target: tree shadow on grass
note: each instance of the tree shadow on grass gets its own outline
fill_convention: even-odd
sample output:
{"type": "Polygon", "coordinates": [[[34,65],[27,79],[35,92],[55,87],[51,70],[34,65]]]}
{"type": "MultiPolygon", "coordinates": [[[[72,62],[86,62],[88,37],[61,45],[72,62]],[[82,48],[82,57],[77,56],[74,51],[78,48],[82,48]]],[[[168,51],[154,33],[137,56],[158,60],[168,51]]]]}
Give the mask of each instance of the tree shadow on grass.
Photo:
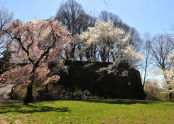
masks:
{"type": "Polygon", "coordinates": [[[5,113],[9,113],[14,112],[21,113],[25,114],[23,113],[29,113],[44,112],[70,112],[70,110],[66,107],[53,107],[49,106],[33,105],[29,105],[25,106],[21,104],[8,104],[0,106],[0,114],[5,113]]]}
{"type": "Polygon", "coordinates": [[[152,104],[158,102],[156,101],[152,101],[144,100],[140,100],[126,99],[107,99],[105,100],[84,100],[87,102],[101,103],[112,104],[125,104],[129,105],[134,104],[152,104]]]}

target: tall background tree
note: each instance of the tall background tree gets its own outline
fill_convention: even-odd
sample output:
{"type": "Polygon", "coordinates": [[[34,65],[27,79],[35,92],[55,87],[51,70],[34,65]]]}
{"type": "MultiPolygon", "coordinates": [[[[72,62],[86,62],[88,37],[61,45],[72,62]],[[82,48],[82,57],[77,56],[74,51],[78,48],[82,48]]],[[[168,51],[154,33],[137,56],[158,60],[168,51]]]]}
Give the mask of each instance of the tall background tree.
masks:
{"type": "MultiPolygon", "coordinates": [[[[69,31],[71,32],[73,37],[75,37],[76,34],[80,34],[82,31],[86,30],[89,26],[93,26],[95,21],[95,18],[87,14],[86,13],[81,5],[74,0],[69,0],[66,2],[61,4],[57,12],[55,19],[56,19],[60,22],[65,26],[66,26],[69,31]]],[[[74,55],[75,49],[81,49],[82,45],[77,43],[72,44],[72,46],[73,46],[71,54],[71,58],[74,58],[74,55]]],[[[79,58],[82,59],[82,57],[79,58]]]]}
{"type": "Polygon", "coordinates": [[[170,60],[170,54],[173,52],[174,48],[173,39],[167,34],[159,34],[153,37],[151,42],[150,43],[151,55],[153,56],[154,64],[157,67],[162,70],[165,79],[167,79],[167,75],[166,77],[165,72],[166,71],[170,70],[172,66],[172,62],[170,60]]]}
{"type": "MultiPolygon", "coordinates": [[[[13,18],[13,14],[6,9],[4,8],[0,8],[0,31],[4,30],[6,25],[11,22],[13,18]]],[[[4,41],[5,37],[3,36],[1,36],[0,39],[0,56],[2,53],[2,51],[4,51],[5,44],[4,41]]]]}
{"type": "MultiPolygon", "coordinates": [[[[97,55],[97,48],[96,44],[92,44],[91,46],[84,50],[85,42],[79,42],[79,40],[76,40],[76,35],[78,35],[82,33],[82,31],[86,31],[88,27],[93,27],[95,22],[97,18],[93,17],[86,13],[81,5],[74,0],[69,0],[66,2],[61,4],[58,10],[55,18],[60,21],[63,25],[65,25],[70,32],[72,32],[73,37],[75,42],[76,43],[72,44],[73,47],[71,55],[71,58],[78,60],[82,60],[95,61],[97,60],[96,53],[97,55]],[[81,53],[77,56],[75,58],[74,54],[76,52],[81,53]],[[82,51],[83,48],[83,53],[82,51]]],[[[112,13],[106,11],[102,11],[98,18],[99,20],[107,22],[110,20],[112,20],[114,24],[114,27],[120,28],[121,30],[125,31],[126,34],[131,34],[130,42],[129,43],[133,45],[133,47],[137,52],[139,49],[139,47],[141,43],[141,39],[139,34],[137,30],[135,28],[131,27],[124,23],[122,21],[118,16],[112,13]]],[[[103,59],[102,61],[109,61],[104,59],[103,59]]],[[[106,52],[102,54],[108,54],[106,52]]],[[[110,44],[106,44],[104,45],[108,45],[110,44]]],[[[108,55],[103,55],[106,56],[108,55]]]]}
{"type": "MultiPolygon", "coordinates": [[[[8,48],[5,43],[5,38],[6,40],[7,35],[5,36],[0,36],[0,74],[4,72],[7,68],[8,64],[6,63],[8,63],[11,56],[11,52],[8,48]]],[[[4,8],[0,8],[0,31],[4,30],[8,23],[10,23],[13,19],[13,13],[9,12],[8,10],[4,8]]]]}
{"type": "Polygon", "coordinates": [[[142,79],[143,87],[144,87],[149,73],[149,69],[151,65],[152,61],[151,50],[151,37],[150,32],[149,34],[148,32],[144,34],[143,43],[142,41],[142,46],[139,48],[142,48],[142,53],[145,57],[143,61],[142,62],[142,67],[141,65],[142,70],[141,74],[142,72],[142,79]]]}
{"type": "Polygon", "coordinates": [[[114,23],[111,20],[107,22],[105,22],[97,20],[94,27],[89,27],[87,31],[85,31],[80,35],[78,36],[80,41],[84,42],[85,46],[84,49],[88,49],[90,46],[95,44],[98,47],[96,48],[97,52],[96,57],[98,61],[102,61],[107,62],[105,61],[113,62],[113,65],[116,65],[121,62],[126,62],[132,60],[130,61],[141,60],[142,58],[142,56],[136,52],[133,48],[133,46],[129,43],[130,41],[130,34],[126,34],[125,31],[124,31],[119,28],[114,27],[114,23]]]}
{"type": "Polygon", "coordinates": [[[154,36],[151,41],[150,46],[151,51],[151,55],[153,58],[153,64],[161,71],[158,71],[156,72],[163,75],[166,82],[166,90],[168,93],[171,100],[172,98],[173,87],[169,87],[172,85],[173,85],[173,73],[172,75],[173,69],[173,61],[172,61],[170,56],[174,51],[174,44],[173,39],[170,35],[166,34],[159,34],[155,36],[154,36]]]}

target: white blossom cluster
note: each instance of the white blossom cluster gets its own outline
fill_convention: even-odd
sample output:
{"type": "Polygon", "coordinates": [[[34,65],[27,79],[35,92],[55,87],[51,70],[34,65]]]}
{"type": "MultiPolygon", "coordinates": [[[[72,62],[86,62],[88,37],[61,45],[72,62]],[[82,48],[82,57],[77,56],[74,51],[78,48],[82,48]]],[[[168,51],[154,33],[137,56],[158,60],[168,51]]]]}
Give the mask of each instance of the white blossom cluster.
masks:
{"type": "MultiPolygon", "coordinates": [[[[107,22],[105,22],[97,20],[94,27],[89,27],[87,31],[83,32],[82,34],[78,36],[78,38],[81,42],[85,42],[85,48],[87,48],[91,45],[93,44],[97,44],[97,51],[99,51],[103,49],[104,46],[106,51],[107,50],[109,54],[109,57],[113,57],[112,58],[114,63],[116,61],[129,60],[134,61],[143,59],[143,56],[139,54],[135,51],[134,50],[133,46],[129,43],[130,41],[130,34],[128,34],[122,30],[118,28],[114,27],[114,23],[111,20],[107,22]]],[[[107,58],[109,59],[111,58],[107,58]]]]}
{"type": "Polygon", "coordinates": [[[174,62],[174,53],[169,56],[170,60],[169,65],[170,63],[170,70],[163,70],[163,75],[165,76],[166,84],[164,88],[164,93],[168,93],[167,94],[174,92],[174,64],[173,66],[174,62]]]}

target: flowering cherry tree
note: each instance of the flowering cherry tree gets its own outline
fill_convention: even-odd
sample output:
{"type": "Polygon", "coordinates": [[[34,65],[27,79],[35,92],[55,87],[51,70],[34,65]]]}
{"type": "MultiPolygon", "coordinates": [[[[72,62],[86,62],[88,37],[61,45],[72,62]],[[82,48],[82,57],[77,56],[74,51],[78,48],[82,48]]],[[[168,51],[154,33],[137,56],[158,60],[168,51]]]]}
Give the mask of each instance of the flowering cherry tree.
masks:
{"type": "MultiPolygon", "coordinates": [[[[60,78],[58,76],[54,76],[49,78],[43,78],[49,73],[49,69],[47,67],[47,63],[52,60],[59,57],[61,54],[62,49],[66,47],[66,48],[70,49],[70,45],[68,45],[73,43],[71,35],[71,33],[66,30],[63,26],[53,19],[49,20],[38,20],[34,22],[32,21],[26,23],[20,22],[22,21],[17,20],[9,24],[6,28],[6,29],[0,32],[0,35],[8,34],[9,38],[6,40],[6,44],[10,46],[10,48],[15,52],[12,56],[12,60],[10,60],[14,63],[27,63],[29,64],[23,67],[17,67],[8,71],[1,76],[1,80],[8,77],[8,73],[11,74],[17,74],[14,72],[19,72],[22,76],[19,78],[23,78],[23,83],[29,84],[27,86],[27,92],[26,97],[24,101],[24,104],[28,104],[27,103],[32,101],[33,100],[32,91],[32,87],[33,83],[39,80],[43,80],[44,82],[48,82],[48,80],[52,79],[56,79],[60,78]]],[[[10,80],[10,79],[6,81],[9,83],[17,83],[13,81],[22,82],[22,80],[10,80]]],[[[17,77],[19,75],[16,75],[16,79],[17,77]]]]}

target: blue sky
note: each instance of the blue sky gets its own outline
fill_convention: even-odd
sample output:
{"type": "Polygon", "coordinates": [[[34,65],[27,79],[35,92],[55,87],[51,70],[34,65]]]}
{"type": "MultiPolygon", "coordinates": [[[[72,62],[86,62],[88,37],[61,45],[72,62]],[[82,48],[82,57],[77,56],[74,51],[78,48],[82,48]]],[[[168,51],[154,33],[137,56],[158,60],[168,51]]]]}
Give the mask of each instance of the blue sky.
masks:
{"type": "MultiPolygon", "coordinates": [[[[174,28],[174,0],[77,0],[83,7],[87,12],[97,16],[102,10],[106,10],[116,14],[126,23],[129,25],[134,27],[142,34],[146,32],[149,32],[153,34],[160,33],[172,33],[172,25],[174,28]]],[[[24,21],[28,21],[32,19],[38,19],[36,18],[46,19],[50,17],[55,15],[58,8],[62,2],[67,0],[0,0],[0,7],[6,8],[13,12],[16,18],[20,19],[24,21]]]]}

